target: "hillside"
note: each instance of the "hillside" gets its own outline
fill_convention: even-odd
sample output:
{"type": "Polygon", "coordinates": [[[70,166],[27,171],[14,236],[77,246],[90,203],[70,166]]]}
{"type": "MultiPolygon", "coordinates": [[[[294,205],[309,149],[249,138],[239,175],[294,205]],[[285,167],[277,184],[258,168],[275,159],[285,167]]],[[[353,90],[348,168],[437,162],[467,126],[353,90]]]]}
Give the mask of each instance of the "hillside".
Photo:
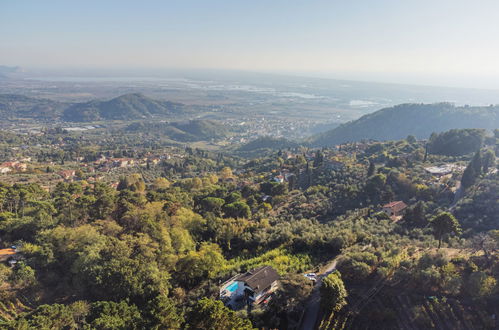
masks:
{"type": "Polygon", "coordinates": [[[181,142],[189,142],[205,140],[218,139],[226,137],[230,134],[229,130],[219,122],[211,120],[189,120],[191,121],[186,121],[167,123],[168,122],[152,123],[147,123],[139,122],[128,125],[125,129],[129,132],[147,132],[150,134],[155,134],[159,136],[166,136],[173,140],[181,142]]]}
{"type": "Polygon", "coordinates": [[[42,120],[53,120],[59,117],[66,106],[64,103],[59,102],[47,99],[42,99],[27,97],[22,95],[10,94],[0,94],[0,120],[26,119],[27,118],[42,120]]]}
{"type": "Polygon", "coordinates": [[[208,139],[225,137],[228,135],[228,131],[225,126],[218,122],[211,120],[188,120],[190,121],[178,122],[172,123],[172,127],[173,126],[187,133],[197,137],[201,139],[208,139]]]}
{"type": "MultiPolygon", "coordinates": [[[[495,152],[499,136],[488,137],[475,155],[452,156],[434,154],[424,157],[427,142],[412,139],[367,143],[364,149],[353,143],[330,148],[275,150],[289,142],[283,139],[262,138],[247,146],[247,154],[234,152],[231,144],[222,149],[205,150],[173,141],[162,132],[198,138],[221,133],[232,126],[213,121],[167,122],[163,119],[131,122],[124,131],[121,124],[104,131],[74,132],[48,128],[43,135],[0,134],[0,154],[7,156],[0,175],[0,275],[0,329],[262,329],[371,329],[373,323],[384,329],[497,329],[499,268],[499,232],[497,226],[499,180],[495,152]],[[260,282],[265,300],[249,309],[244,300],[247,292],[228,289],[249,272],[263,271],[271,284],[260,282]],[[209,326],[197,316],[213,319],[224,326],[209,326]],[[431,168],[447,168],[452,172],[438,177],[431,168]],[[468,168],[468,184],[460,184],[468,168]],[[165,290],[180,294],[166,295],[165,290]]],[[[471,132],[451,131],[433,139],[438,147],[455,143],[460,150],[468,136],[474,137],[471,132]]]]}
{"type": "Polygon", "coordinates": [[[394,140],[404,138],[410,134],[420,139],[427,138],[434,132],[440,132],[455,128],[476,128],[493,129],[499,127],[499,106],[479,107],[457,107],[449,103],[437,103],[435,104],[404,104],[380,110],[339,126],[320,135],[313,137],[310,141],[312,145],[317,146],[333,145],[351,141],[358,141],[363,139],[384,140],[394,140]]]}
{"type": "Polygon", "coordinates": [[[264,137],[260,137],[243,145],[236,150],[245,152],[248,151],[253,151],[265,149],[272,149],[276,150],[278,149],[295,148],[300,146],[296,143],[283,138],[277,138],[266,136],[264,137]]]}
{"type": "Polygon", "coordinates": [[[9,66],[0,65],[0,79],[8,79],[13,75],[22,71],[22,70],[20,67],[14,66],[13,67],[9,66]]]}
{"type": "Polygon", "coordinates": [[[62,120],[72,122],[83,122],[103,120],[130,120],[150,118],[156,115],[164,116],[168,115],[181,114],[186,110],[183,104],[166,101],[155,100],[138,93],[121,95],[108,101],[94,100],[87,102],[70,104],[47,99],[27,97],[28,96],[13,94],[0,94],[0,120],[8,120],[31,119],[46,121],[62,120]]]}
{"type": "Polygon", "coordinates": [[[71,106],[64,111],[63,119],[67,121],[80,122],[102,120],[131,120],[136,119],[149,118],[155,115],[163,115],[182,112],[183,105],[181,104],[165,101],[154,100],[139,93],[133,93],[120,96],[107,101],[91,101],[84,103],[78,103],[71,106]]]}

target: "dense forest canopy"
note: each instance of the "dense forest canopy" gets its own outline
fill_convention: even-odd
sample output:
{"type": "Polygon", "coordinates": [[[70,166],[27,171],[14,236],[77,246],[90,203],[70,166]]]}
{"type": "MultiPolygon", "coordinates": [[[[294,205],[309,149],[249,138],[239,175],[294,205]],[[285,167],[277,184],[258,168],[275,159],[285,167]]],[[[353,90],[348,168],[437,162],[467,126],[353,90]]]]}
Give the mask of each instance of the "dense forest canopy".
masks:
{"type": "Polygon", "coordinates": [[[430,152],[436,154],[452,156],[456,156],[465,155],[476,151],[481,147],[485,137],[486,131],[482,129],[454,129],[438,134],[432,134],[429,139],[428,146],[430,152]]]}

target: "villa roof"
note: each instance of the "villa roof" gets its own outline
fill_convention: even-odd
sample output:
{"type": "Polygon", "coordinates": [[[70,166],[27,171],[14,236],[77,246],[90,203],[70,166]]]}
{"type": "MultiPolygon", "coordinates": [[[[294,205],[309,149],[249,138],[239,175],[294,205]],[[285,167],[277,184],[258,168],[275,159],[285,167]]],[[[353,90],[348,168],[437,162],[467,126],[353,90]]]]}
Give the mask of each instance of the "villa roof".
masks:
{"type": "Polygon", "coordinates": [[[279,274],[270,266],[261,266],[263,267],[256,268],[238,276],[236,280],[244,282],[257,293],[264,290],[268,287],[274,282],[280,278],[279,274]]]}
{"type": "Polygon", "coordinates": [[[4,249],[0,249],[0,261],[4,261],[11,257],[16,255],[16,250],[12,248],[8,248],[4,249]]]}
{"type": "Polygon", "coordinates": [[[12,255],[16,254],[16,250],[12,248],[8,248],[4,249],[0,249],[0,256],[8,255],[12,255]]]}

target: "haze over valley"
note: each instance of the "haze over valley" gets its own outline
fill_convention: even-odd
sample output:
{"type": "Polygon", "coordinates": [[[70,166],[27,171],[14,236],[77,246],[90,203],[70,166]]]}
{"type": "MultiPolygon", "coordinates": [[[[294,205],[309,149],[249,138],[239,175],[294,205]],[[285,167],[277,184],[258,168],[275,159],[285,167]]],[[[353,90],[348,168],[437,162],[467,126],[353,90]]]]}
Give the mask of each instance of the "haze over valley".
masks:
{"type": "MultiPolygon", "coordinates": [[[[104,120],[139,120],[163,115],[164,119],[175,121],[186,119],[207,119],[220,120],[234,126],[258,122],[269,127],[259,129],[253,126],[253,138],[263,135],[299,139],[323,132],[340,124],[357,119],[366,114],[394,105],[406,103],[439,103],[446,102],[461,106],[467,105],[482,106],[499,103],[499,94],[493,90],[471,89],[337,80],[234,71],[190,71],[184,72],[159,70],[156,77],[127,76],[125,71],[114,77],[72,76],[65,72],[56,72],[51,76],[41,76],[19,68],[4,67],[5,75],[0,81],[2,92],[11,96],[2,95],[3,102],[15,102],[14,94],[32,98],[28,102],[35,113],[45,104],[51,103],[43,114],[17,114],[9,108],[8,119],[28,117],[45,120],[51,125],[74,126],[74,122],[88,122],[104,120]],[[104,116],[94,113],[85,115],[82,106],[88,107],[112,99],[118,100],[128,94],[139,94],[150,102],[167,102],[170,106],[177,105],[177,111],[158,111],[151,113],[134,112],[126,114],[104,116]],[[286,129],[285,124],[291,125],[291,129],[286,129]]],[[[104,111],[112,111],[113,103],[102,103],[98,106],[104,111]]],[[[8,121],[3,124],[9,126],[8,121]]]]}

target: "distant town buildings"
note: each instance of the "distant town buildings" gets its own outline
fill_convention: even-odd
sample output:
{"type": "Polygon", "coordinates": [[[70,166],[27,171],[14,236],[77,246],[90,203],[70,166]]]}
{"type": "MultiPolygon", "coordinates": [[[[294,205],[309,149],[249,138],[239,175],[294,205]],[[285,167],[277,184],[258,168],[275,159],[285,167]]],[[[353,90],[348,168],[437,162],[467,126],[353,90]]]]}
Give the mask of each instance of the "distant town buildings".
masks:
{"type": "Polygon", "coordinates": [[[64,171],[60,171],[59,174],[63,179],[67,181],[71,180],[75,177],[76,171],[74,170],[62,170],[64,171]]]}
{"type": "Polygon", "coordinates": [[[5,166],[1,165],[3,166],[0,166],[0,174],[4,174],[8,173],[12,171],[12,168],[5,166]]]}
{"type": "Polygon", "coordinates": [[[16,161],[11,161],[9,162],[5,162],[1,164],[0,165],[0,173],[7,173],[13,171],[21,172],[25,172],[27,169],[27,164],[22,162],[16,161]]]}

